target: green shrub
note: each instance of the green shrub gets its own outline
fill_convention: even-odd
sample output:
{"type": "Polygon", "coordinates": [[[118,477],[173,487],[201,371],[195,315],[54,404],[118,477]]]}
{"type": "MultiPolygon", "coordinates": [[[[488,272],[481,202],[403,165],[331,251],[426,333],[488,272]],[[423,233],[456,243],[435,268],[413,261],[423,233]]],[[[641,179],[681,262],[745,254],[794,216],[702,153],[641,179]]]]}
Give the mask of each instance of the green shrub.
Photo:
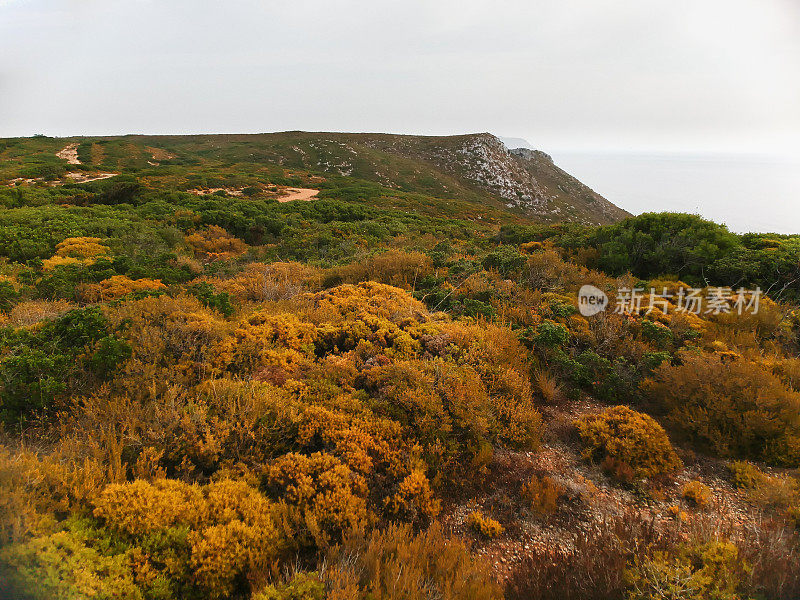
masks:
{"type": "Polygon", "coordinates": [[[325,585],[318,573],[312,573],[298,572],[286,584],[271,585],[254,595],[252,600],[325,600],[325,585]]]}
{"type": "Polygon", "coordinates": [[[751,571],[749,565],[740,557],[738,548],[732,542],[719,541],[691,546],[683,546],[673,553],[658,551],[643,559],[636,561],[627,573],[629,587],[627,600],[683,599],[688,600],[735,600],[742,597],[741,594],[751,571]]]}
{"type": "Polygon", "coordinates": [[[553,321],[544,321],[536,328],[536,335],[533,340],[535,344],[550,348],[555,347],[562,346],[566,344],[569,338],[569,332],[565,326],[553,321]]]}

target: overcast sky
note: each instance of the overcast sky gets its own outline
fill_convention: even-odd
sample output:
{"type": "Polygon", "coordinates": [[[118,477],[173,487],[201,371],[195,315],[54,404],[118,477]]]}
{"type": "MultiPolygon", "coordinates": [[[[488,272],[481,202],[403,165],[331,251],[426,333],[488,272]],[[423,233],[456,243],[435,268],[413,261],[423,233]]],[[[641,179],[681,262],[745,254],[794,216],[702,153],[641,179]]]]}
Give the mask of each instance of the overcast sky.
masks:
{"type": "Polygon", "coordinates": [[[542,149],[667,149],[797,153],[800,136],[800,0],[538,0],[478,2],[471,0],[338,1],[334,0],[225,0],[0,0],[0,136],[147,133],[254,132],[298,129],[443,134],[483,131],[526,138],[542,149]]]}

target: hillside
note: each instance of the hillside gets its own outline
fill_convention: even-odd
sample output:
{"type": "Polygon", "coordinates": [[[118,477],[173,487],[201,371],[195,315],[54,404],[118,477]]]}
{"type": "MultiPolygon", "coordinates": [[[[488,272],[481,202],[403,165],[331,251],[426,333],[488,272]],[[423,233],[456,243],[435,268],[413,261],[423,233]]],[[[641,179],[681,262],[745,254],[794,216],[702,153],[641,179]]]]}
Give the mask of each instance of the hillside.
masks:
{"type": "Polygon", "coordinates": [[[8,180],[58,176],[96,168],[106,173],[135,172],[144,177],[200,169],[225,169],[237,164],[245,169],[277,167],[301,170],[318,175],[348,177],[379,183],[387,188],[467,201],[498,208],[508,208],[521,215],[548,222],[567,221],[589,224],[605,224],[624,218],[627,214],[554,165],[545,153],[522,150],[509,152],[499,139],[489,134],[436,137],[395,135],[288,132],[284,133],[245,135],[133,136],[92,138],[0,140],[0,177],[8,180]]]}
{"type": "Polygon", "coordinates": [[[692,214],[651,213],[595,226],[558,218],[569,210],[612,211],[538,151],[505,151],[488,135],[430,138],[404,136],[288,133],[253,136],[169,136],[2,140],[0,198],[0,599],[231,600],[797,600],[800,589],[800,236],[737,234],[692,214]],[[608,310],[585,316],[578,291],[587,284],[608,295],[608,310]],[[573,204],[556,212],[553,185],[573,204]],[[705,302],[697,311],[686,308],[689,295],[705,302]]]}

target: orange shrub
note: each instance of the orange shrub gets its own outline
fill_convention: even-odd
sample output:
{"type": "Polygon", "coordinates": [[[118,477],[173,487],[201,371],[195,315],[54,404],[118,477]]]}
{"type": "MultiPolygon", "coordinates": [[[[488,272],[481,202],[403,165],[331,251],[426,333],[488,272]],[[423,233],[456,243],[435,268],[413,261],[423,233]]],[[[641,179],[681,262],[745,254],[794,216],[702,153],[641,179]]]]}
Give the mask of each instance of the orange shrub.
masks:
{"type": "Polygon", "coordinates": [[[405,520],[412,522],[421,522],[426,523],[438,515],[441,505],[434,495],[427,477],[420,470],[415,470],[401,481],[397,492],[386,500],[387,508],[390,514],[401,517],[405,520]]]}
{"type": "Polygon", "coordinates": [[[475,511],[468,516],[467,523],[472,530],[486,537],[491,538],[499,537],[503,533],[504,529],[500,523],[492,518],[486,517],[479,511],[475,511]]]}
{"type": "Polygon", "coordinates": [[[273,496],[299,508],[302,512],[304,524],[319,546],[341,538],[344,533],[369,524],[373,517],[368,512],[366,503],[367,489],[366,481],[335,457],[322,453],[315,453],[309,456],[293,453],[281,457],[268,467],[265,477],[265,484],[273,496]]]}
{"type": "Polygon", "coordinates": [[[612,461],[630,469],[634,478],[647,478],[673,472],[681,467],[682,463],[675,453],[663,428],[649,416],[632,410],[624,406],[616,406],[605,410],[600,413],[579,418],[575,423],[580,436],[586,447],[584,454],[587,458],[612,461]]]}
{"type": "Polygon", "coordinates": [[[146,279],[141,279],[133,280],[123,275],[115,275],[96,284],[86,284],[80,289],[80,294],[83,299],[89,302],[100,302],[118,299],[134,292],[145,291],[155,291],[167,289],[166,287],[160,280],[146,279]]]}
{"type": "Polygon", "coordinates": [[[697,481],[691,481],[683,487],[682,492],[683,498],[696,507],[703,508],[707,506],[712,500],[712,493],[710,488],[701,482],[697,481]]]}
{"type": "Polygon", "coordinates": [[[642,386],[656,409],[665,413],[667,422],[673,429],[702,448],[723,457],[758,459],[789,466],[800,466],[800,394],[788,388],[771,372],[758,364],[745,360],[726,360],[718,354],[705,354],[681,352],[679,365],[663,363],[642,386]]]}
{"type": "Polygon", "coordinates": [[[527,501],[531,509],[535,512],[543,514],[550,514],[555,512],[558,507],[558,501],[563,492],[563,487],[558,484],[549,477],[545,476],[534,476],[529,481],[522,486],[521,493],[522,497],[527,501]]]}
{"type": "Polygon", "coordinates": [[[207,229],[199,231],[185,237],[186,244],[194,251],[196,256],[207,261],[211,261],[223,259],[229,259],[243,254],[247,249],[247,245],[241,240],[231,235],[224,229],[215,225],[211,225],[207,229]]]}

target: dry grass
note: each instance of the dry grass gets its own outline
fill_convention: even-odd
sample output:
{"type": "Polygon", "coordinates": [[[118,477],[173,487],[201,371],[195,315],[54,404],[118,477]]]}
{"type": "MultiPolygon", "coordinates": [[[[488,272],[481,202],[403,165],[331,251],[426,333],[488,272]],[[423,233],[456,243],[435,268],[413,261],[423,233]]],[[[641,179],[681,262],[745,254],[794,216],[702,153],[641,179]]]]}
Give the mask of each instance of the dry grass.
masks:
{"type": "Polygon", "coordinates": [[[535,370],[533,377],[534,383],[544,400],[549,405],[559,405],[563,403],[565,398],[562,387],[555,376],[543,370],[535,370]]]}
{"type": "Polygon", "coordinates": [[[16,327],[29,326],[44,320],[54,319],[78,306],[66,300],[56,300],[52,301],[44,300],[33,300],[22,302],[13,307],[9,316],[9,325],[16,327]]]}

